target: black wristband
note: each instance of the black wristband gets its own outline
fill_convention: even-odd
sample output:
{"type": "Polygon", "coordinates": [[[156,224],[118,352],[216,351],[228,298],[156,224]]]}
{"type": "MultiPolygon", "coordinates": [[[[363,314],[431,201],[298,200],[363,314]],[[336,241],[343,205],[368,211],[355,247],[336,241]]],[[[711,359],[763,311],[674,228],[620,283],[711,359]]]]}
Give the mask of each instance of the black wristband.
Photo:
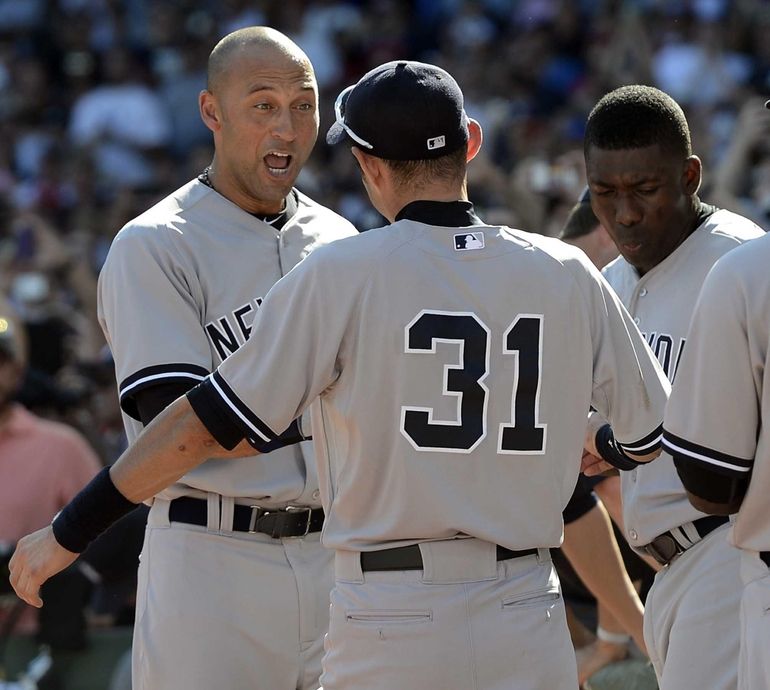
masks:
{"type": "Polygon", "coordinates": [[[627,471],[632,470],[642,464],[634,460],[624,453],[618,444],[614,437],[614,433],[610,424],[604,424],[597,432],[595,438],[596,447],[602,459],[621,471],[627,471]]]}
{"type": "Polygon", "coordinates": [[[109,467],[105,467],[74,497],[56,517],[52,524],[53,534],[60,545],[71,552],[80,553],[97,537],[111,525],[138,505],[125,498],[114,485],[109,473],[109,467]]]}

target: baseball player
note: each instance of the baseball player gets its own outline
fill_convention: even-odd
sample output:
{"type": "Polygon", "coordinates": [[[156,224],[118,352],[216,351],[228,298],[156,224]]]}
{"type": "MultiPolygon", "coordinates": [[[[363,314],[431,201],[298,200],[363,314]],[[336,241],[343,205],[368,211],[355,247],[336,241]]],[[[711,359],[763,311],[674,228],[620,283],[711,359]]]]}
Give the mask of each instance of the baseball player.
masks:
{"type": "MultiPolygon", "coordinates": [[[[429,64],[399,61],[377,67],[340,95],[328,141],[350,143],[371,201],[392,224],[316,250],[272,288],[259,310],[249,341],[192,391],[161,414],[116,465],[88,487],[56,521],[56,531],[88,537],[115,513],[186,473],[219,445],[232,447],[245,437],[258,444],[270,441],[312,403],[313,431],[325,515],[324,544],[335,551],[335,582],[322,680],[325,689],[574,690],[578,680],[558,585],[547,550],[562,540],[561,512],[575,485],[589,404],[612,418],[620,445],[641,462],[655,457],[668,383],[615,296],[583,253],[556,240],[482,223],[466,196],[466,164],[481,147],[481,128],[464,113],[462,92],[449,74],[429,64]]],[[[48,529],[27,538],[14,555],[13,580],[21,596],[38,604],[37,583],[72,557],[48,529]]]]}
{"type": "MultiPolygon", "coordinates": [[[[770,520],[768,516],[768,488],[770,481],[767,426],[763,422],[770,414],[770,367],[768,361],[770,326],[770,282],[767,275],[770,264],[770,237],[765,237],[732,252],[717,263],[705,281],[695,312],[666,418],[665,447],[671,455],[692,501],[700,510],[717,515],[738,513],[729,535],[730,541],[741,549],[741,573],[744,586],[740,609],[741,631],[738,682],[739,690],[753,690],[770,687],[770,617],[770,520]],[[740,414],[730,414],[731,405],[740,414]]],[[[721,640],[713,637],[710,645],[703,649],[703,656],[710,655],[721,640]]]]}
{"type": "MultiPolygon", "coordinates": [[[[605,268],[604,273],[637,324],[670,379],[674,379],[685,344],[688,323],[705,276],[719,257],[746,241],[763,234],[752,221],[701,202],[697,195],[701,179],[701,162],[692,152],[688,126],[682,110],[667,94],[650,87],[628,85],[604,96],[589,115],[585,137],[587,175],[594,212],[614,240],[622,256],[605,268]]],[[[625,532],[631,546],[654,557],[662,566],[645,601],[645,641],[662,690],[677,690],[684,688],[735,689],[737,676],[739,579],[737,551],[726,542],[727,518],[708,516],[690,505],[669,454],[650,465],[621,472],[625,532]],[[705,654],[716,638],[720,644],[705,654]]],[[[611,450],[603,436],[610,427],[603,426],[597,437],[597,450],[606,456],[611,450]]],[[[603,422],[592,420],[594,430],[603,422]]]]}
{"type": "MultiPolygon", "coordinates": [[[[202,174],[126,225],[115,238],[99,280],[99,317],[115,360],[120,399],[130,440],[171,402],[194,386],[249,338],[261,301],[273,284],[318,245],[356,233],[350,224],[292,187],[311,150],[318,132],[317,88],[311,64],[298,47],[276,30],[254,27],[230,33],[211,51],[207,89],[200,94],[200,114],[214,136],[214,161],[202,174]]],[[[149,516],[139,573],[134,644],[133,683],[135,690],[238,688],[282,689],[317,688],[332,578],[331,555],[319,544],[323,516],[310,444],[303,443],[258,457],[250,446],[235,455],[209,460],[195,469],[156,486],[149,516]]]]}
{"type": "MultiPolygon", "coordinates": [[[[581,474],[563,514],[564,522],[564,537],[561,550],[582,582],[596,598],[596,640],[576,650],[578,665],[578,679],[581,684],[603,667],[628,656],[628,646],[632,636],[640,651],[646,652],[643,636],[643,605],[629,575],[638,571],[638,564],[633,564],[633,571],[627,571],[624,558],[629,557],[629,562],[640,560],[626,548],[621,552],[610,519],[611,512],[604,502],[608,495],[613,499],[610,504],[620,506],[619,478],[603,476],[589,478],[581,474]],[[617,488],[607,486],[617,483],[617,488]]],[[[619,255],[617,249],[609,235],[596,218],[590,206],[590,195],[586,189],[578,202],[571,210],[559,235],[560,239],[581,249],[596,267],[600,269],[619,255]]],[[[557,571],[562,579],[562,564],[558,556],[554,558],[557,571]]]]}

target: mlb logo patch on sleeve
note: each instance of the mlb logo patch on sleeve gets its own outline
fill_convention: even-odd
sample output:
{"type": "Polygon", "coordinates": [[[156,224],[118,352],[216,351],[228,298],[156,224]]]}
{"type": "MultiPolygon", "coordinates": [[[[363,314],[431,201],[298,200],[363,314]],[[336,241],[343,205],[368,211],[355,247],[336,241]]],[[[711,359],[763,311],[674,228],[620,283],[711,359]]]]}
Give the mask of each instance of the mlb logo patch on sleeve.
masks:
{"type": "Polygon", "coordinates": [[[455,250],[460,251],[484,249],[484,234],[481,232],[469,232],[469,233],[454,234],[454,246],[455,250]]]}

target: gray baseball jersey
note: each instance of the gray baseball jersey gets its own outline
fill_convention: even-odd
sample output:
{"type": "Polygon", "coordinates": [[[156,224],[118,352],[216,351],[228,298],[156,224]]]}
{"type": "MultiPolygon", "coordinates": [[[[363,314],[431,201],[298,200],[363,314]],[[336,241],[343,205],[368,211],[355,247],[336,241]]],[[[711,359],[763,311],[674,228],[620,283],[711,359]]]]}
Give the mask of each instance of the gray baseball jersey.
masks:
{"type": "MultiPolygon", "coordinates": [[[[181,188],[123,227],[113,243],[99,279],[98,309],[100,322],[114,356],[121,404],[129,440],[133,440],[141,429],[134,395],[142,389],[162,381],[200,381],[249,338],[256,312],[270,287],[313,249],[332,240],[356,234],[352,224],[297,192],[298,210],[280,231],[245,211],[196,179],[181,188]]],[[[305,464],[305,456],[312,451],[310,442],[273,451],[273,455],[233,460],[216,459],[202,464],[160,495],[168,497],[205,492],[258,499],[266,506],[284,505],[291,501],[304,505],[318,505],[317,481],[312,458],[305,464]]]]}
{"type": "MultiPolygon", "coordinates": [[[[770,687],[770,666],[767,661],[770,636],[767,612],[770,608],[770,575],[766,564],[757,557],[756,551],[770,551],[770,521],[767,508],[767,490],[770,485],[769,438],[763,418],[770,414],[770,370],[766,367],[770,334],[770,282],[767,274],[770,257],[770,237],[764,237],[731,252],[717,262],[705,282],[695,310],[688,338],[688,347],[682,361],[666,417],[665,445],[681,462],[692,461],[722,475],[744,478],[751,474],[748,490],[729,534],[730,541],[740,548],[740,573],[743,584],[740,607],[740,643],[736,685],[741,690],[770,687]]],[[[710,626],[710,641],[720,640],[708,650],[709,658],[724,647],[725,633],[710,626]]]]}
{"type": "Polygon", "coordinates": [[[313,407],[313,428],[326,519],[323,544],[336,549],[365,551],[466,534],[513,549],[559,546],[562,534],[561,513],[575,486],[589,405],[611,418],[618,439],[628,451],[643,452],[657,447],[668,382],[620,302],[582,252],[559,241],[501,227],[437,227],[404,218],[391,225],[317,250],[274,286],[256,317],[250,341],[222,364],[207,381],[208,394],[247,435],[268,438],[295,418],[319,395],[321,404],[313,407]]]}
{"type": "MultiPolygon", "coordinates": [[[[717,259],[743,242],[761,236],[763,231],[748,219],[725,210],[718,210],[710,216],[666,259],[640,278],[635,268],[620,257],[606,267],[603,273],[628,310],[670,379],[674,380],[685,345],[689,322],[704,279],[717,259]]],[[[656,461],[632,471],[621,473],[625,530],[631,546],[642,546],[666,531],[685,524],[703,516],[688,501],[669,454],[664,452],[656,461]]]]}
{"type": "Polygon", "coordinates": [[[749,488],[734,523],[731,539],[736,546],[755,551],[770,551],[770,513],[768,509],[768,492],[770,488],[770,427],[764,420],[770,419],[770,369],[767,365],[770,340],[770,236],[765,236],[748,246],[737,249],[717,263],[705,283],[695,311],[688,340],[688,350],[682,361],[666,417],[666,447],[687,459],[729,476],[744,477],[751,473],[749,488]]]}

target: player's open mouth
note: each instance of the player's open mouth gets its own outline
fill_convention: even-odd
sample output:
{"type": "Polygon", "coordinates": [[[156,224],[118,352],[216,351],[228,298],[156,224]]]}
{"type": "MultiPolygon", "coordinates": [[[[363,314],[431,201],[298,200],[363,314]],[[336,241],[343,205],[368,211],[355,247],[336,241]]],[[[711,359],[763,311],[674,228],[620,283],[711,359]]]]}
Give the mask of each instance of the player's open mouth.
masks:
{"type": "Polygon", "coordinates": [[[292,157],[290,154],[278,152],[271,152],[264,156],[264,160],[270,174],[277,176],[287,175],[291,163],[292,157]]]}
{"type": "Polygon", "coordinates": [[[638,242],[626,242],[622,244],[622,246],[625,252],[631,253],[635,253],[642,249],[642,243],[638,242]]]}

